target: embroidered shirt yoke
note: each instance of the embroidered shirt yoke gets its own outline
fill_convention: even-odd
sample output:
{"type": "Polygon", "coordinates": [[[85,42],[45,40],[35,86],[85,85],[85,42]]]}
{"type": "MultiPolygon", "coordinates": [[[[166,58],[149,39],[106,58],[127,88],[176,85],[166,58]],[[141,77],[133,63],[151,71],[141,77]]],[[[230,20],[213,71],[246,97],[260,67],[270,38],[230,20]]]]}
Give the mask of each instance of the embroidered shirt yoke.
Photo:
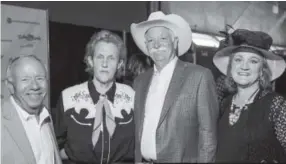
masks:
{"type": "Polygon", "coordinates": [[[132,162],[133,158],[134,144],[134,127],[133,112],[134,92],[132,88],[126,85],[118,83],[114,83],[110,89],[106,93],[106,99],[112,115],[115,121],[115,129],[111,136],[109,133],[105,118],[106,113],[103,109],[103,119],[100,132],[98,136],[95,146],[92,141],[92,134],[94,131],[94,124],[96,117],[96,112],[100,112],[96,108],[100,96],[91,80],[84,83],[68,88],[63,91],[57,107],[57,112],[55,120],[55,130],[60,149],[64,148],[66,153],[71,161],[83,163],[100,163],[125,162],[132,162]]]}

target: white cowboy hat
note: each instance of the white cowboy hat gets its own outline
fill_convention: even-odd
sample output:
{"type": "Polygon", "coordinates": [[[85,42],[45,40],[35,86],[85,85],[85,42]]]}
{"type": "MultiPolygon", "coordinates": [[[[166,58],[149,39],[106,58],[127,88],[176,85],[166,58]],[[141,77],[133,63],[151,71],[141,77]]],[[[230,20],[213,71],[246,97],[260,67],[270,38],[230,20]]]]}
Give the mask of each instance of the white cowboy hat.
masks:
{"type": "Polygon", "coordinates": [[[174,14],[165,15],[162,11],[158,11],[150,14],[147,21],[144,21],[138,24],[134,23],[131,24],[131,33],[136,44],[144,54],[148,55],[149,54],[145,44],[145,32],[152,27],[158,26],[162,26],[167,28],[173,31],[174,35],[178,37],[178,56],[180,56],[187,52],[191,45],[192,41],[192,32],[190,26],[181,16],[174,14]]]}
{"type": "Polygon", "coordinates": [[[272,75],[271,77],[271,81],[272,81],[281,76],[285,70],[286,64],[283,58],[269,51],[254,46],[246,45],[240,45],[236,46],[230,46],[222,49],[215,54],[213,58],[213,62],[214,64],[222,73],[226,75],[230,57],[234,50],[241,47],[251,48],[256,50],[261,53],[266,60],[269,67],[272,75]]]}

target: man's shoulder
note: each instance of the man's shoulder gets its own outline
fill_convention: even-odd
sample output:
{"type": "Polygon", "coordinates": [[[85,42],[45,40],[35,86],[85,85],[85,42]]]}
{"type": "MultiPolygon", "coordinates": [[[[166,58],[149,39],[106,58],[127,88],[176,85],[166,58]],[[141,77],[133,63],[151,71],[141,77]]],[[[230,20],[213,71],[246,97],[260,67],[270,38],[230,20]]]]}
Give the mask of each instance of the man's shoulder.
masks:
{"type": "Polygon", "coordinates": [[[10,105],[8,104],[11,104],[10,99],[4,99],[6,100],[2,100],[1,103],[1,110],[2,112],[4,108],[8,108],[6,107],[10,105]]]}
{"type": "Polygon", "coordinates": [[[210,70],[210,69],[207,68],[200,65],[195,64],[183,61],[180,60],[178,64],[177,65],[177,66],[181,66],[185,67],[185,71],[184,73],[185,77],[191,76],[195,76],[197,77],[199,76],[212,74],[210,70]]]}
{"type": "Polygon", "coordinates": [[[12,116],[12,110],[16,110],[11,102],[9,98],[7,99],[3,101],[2,100],[1,106],[2,118],[7,118],[12,116]]]}
{"type": "Polygon", "coordinates": [[[203,73],[206,72],[210,71],[209,69],[200,65],[195,64],[183,61],[179,61],[182,63],[178,63],[184,65],[188,71],[199,72],[203,73]]]}

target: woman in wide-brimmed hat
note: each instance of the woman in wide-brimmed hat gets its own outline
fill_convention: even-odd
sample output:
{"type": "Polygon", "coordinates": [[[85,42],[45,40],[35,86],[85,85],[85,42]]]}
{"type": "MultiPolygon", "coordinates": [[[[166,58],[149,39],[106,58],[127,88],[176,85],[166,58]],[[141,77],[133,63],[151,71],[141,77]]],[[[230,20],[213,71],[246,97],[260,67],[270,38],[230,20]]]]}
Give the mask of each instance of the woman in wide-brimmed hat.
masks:
{"type": "Polygon", "coordinates": [[[256,31],[240,30],[236,34],[240,41],[240,45],[227,47],[217,52],[213,59],[214,64],[221,72],[227,76],[225,83],[232,95],[223,100],[221,111],[222,111],[218,126],[218,137],[217,162],[286,162],[286,101],[283,97],[272,91],[271,82],[280,76],[285,71],[285,60],[269,51],[273,39],[266,33],[256,31]],[[234,80],[234,83],[229,82],[234,80]]]}

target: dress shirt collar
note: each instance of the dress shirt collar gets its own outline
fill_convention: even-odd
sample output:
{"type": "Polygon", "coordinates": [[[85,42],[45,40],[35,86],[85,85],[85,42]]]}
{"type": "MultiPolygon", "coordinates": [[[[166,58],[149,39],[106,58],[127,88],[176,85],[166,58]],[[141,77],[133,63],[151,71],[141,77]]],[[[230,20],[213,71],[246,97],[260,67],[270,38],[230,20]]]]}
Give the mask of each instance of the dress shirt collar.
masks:
{"type": "MultiPolygon", "coordinates": [[[[12,95],[11,97],[10,95],[10,100],[16,109],[18,113],[22,120],[26,121],[30,121],[28,120],[34,117],[36,117],[36,115],[34,115],[30,114],[23,109],[15,100],[12,95]]],[[[50,119],[50,116],[48,111],[44,106],[40,113],[38,117],[39,121],[39,125],[43,125],[42,124],[46,119],[50,119]]]]}
{"type": "Polygon", "coordinates": [[[154,74],[156,75],[158,74],[162,74],[173,73],[173,71],[176,65],[178,58],[176,55],[161,71],[159,71],[155,65],[154,63],[154,74]]]}

